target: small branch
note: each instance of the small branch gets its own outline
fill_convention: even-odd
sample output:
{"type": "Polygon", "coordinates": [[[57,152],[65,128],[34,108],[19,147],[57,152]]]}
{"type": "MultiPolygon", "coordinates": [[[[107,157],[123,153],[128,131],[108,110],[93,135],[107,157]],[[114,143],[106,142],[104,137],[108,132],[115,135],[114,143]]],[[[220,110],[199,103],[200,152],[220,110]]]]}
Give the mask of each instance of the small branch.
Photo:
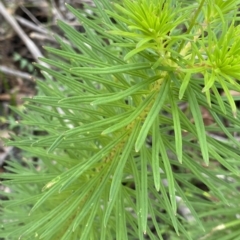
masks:
{"type": "Polygon", "coordinates": [[[48,35],[43,34],[36,32],[31,32],[29,35],[31,39],[37,39],[43,41],[47,40],[52,42],[56,43],[56,39],[55,38],[48,35]]]}
{"type": "Polygon", "coordinates": [[[0,72],[4,73],[4,74],[13,76],[18,77],[29,80],[33,81],[31,80],[33,80],[33,76],[27,73],[12,69],[5,66],[1,66],[0,64],[0,72]]]}
{"type": "Polygon", "coordinates": [[[19,7],[27,14],[30,19],[38,25],[42,25],[41,24],[35,16],[26,8],[24,7],[26,6],[22,5],[19,7]]]}
{"type": "Polygon", "coordinates": [[[49,34],[49,32],[40,26],[37,25],[28,20],[27,20],[24,18],[19,16],[15,16],[16,20],[21,24],[26,27],[27,27],[32,30],[36,31],[40,33],[47,34],[49,34]]]}
{"type": "Polygon", "coordinates": [[[50,0],[52,7],[51,7],[53,15],[54,16],[58,18],[56,19],[65,20],[60,11],[57,10],[59,9],[57,9],[55,1],[51,0],[50,0]]]}
{"type": "MultiPolygon", "coordinates": [[[[19,16],[15,16],[16,20],[22,25],[29,28],[30,29],[34,30],[34,32],[30,33],[29,36],[31,39],[40,39],[42,41],[46,40],[57,43],[56,42],[56,38],[55,40],[53,33],[49,31],[48,30],[29,21],[24,18],[23,18],[19,16]],[[40,33],[37,33],[38,32],[40,33]]],[[[72,44],[69,41],[62,39],[62,41],[70,45],[72,44]]]]}
{"type": "MultiPolygon", "coordinates": [[[[17,22],[14,17],[10,15],[5,7],[1,1],[0,3],[0,13],[12,27],[22,40],[32,55],[34,59],[38,62],[39,62],[38,58],[43,56],[41,52],[35,44],[25,33],[17,22]]],[[[46,66],[46,64],[42,63],[41,64],[46,66]]]]}

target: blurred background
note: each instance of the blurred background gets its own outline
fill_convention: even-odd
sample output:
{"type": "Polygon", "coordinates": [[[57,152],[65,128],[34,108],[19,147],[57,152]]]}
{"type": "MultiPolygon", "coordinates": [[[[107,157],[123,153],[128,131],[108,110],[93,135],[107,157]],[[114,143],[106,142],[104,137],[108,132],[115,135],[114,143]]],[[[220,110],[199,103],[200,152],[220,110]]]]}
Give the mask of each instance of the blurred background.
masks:
{"type": "Polygon", "coordinates": [[[57,35],[63,37],[63,35],[57,26],[57,20],[63,20],[81,31],[81,27],[74,16],[66,9],[65,2],[77,8],[87,9],[89,5],[93,6],[92,0],[0,0],[0,171],[2,173],[5,160],[11,158],[16,158],[18,153],[16,149],[4,146],[3,142],[1,138],[9,138],[12,133],[18,134],[18,132],[24,133],[24,129],[19,129],[18,122],[19,118],[15,112],[11,110],[11,106],[19,109],[23,108],[23,102],[22,98],[34,96],[37,91],[35,84],[35,79],[41,79],[41,73],[33,66],[32,62],[37,62],[39,57],[44,56],[48,56],[42,46],[51,46],[56,47],[58,46],[54,36],[57,35]]]}

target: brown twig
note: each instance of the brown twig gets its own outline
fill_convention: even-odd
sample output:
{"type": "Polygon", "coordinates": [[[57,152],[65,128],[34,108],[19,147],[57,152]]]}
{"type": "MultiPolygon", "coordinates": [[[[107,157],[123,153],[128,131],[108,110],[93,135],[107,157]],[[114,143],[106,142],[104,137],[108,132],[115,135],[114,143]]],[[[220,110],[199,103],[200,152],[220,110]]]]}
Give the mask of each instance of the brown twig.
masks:
{"type": "Polygon", "coordinates": [[[27,80],[31,80],[31,81],[33,80],[33,76],[27,73],[23,72],[13,69],[9,68],[5,66],[1,66],[0,64],[0,72],[4,73],[4,74],[13,76],[22,78],[27,80]]]}
{"type": "Polygon", "coordinates": [[[26,27],[35,31],[45,34],[49,34],[49,31],[48,31],[42,27],[35,24],[30,21],[25,19],[25,18],[19,16],[15,16],[16,20],[21,24],[26,27]]]}
{"type": "Polygon", "coordinates": [[[25,12],[32,21],[37,25],[41,25],[41,21],[40,23],[37,18],[23,5],[21,5],[20,8],[21,8],[23,12],[25,12]]]}
{"type": "MultiPolygon", "coordinates": [[[[41,52],[35,44],[25,33],[17,22],[14,17],[10,15],[5,7],[1,1],[0,3],[0,13],[12,27],[22,40],[32,55],[34,59],[38,62],[39,62],[38,58],[43,56],[41,52]]],[[[42,63],[41,64],[46,66],[46,64],[42,63]]]]}

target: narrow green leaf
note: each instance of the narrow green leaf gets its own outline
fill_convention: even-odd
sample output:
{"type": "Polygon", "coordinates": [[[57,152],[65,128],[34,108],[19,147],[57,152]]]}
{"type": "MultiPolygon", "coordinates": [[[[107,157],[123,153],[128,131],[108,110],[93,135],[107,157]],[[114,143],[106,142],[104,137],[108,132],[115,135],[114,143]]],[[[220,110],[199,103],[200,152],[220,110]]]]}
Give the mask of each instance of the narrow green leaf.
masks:
{"type": "Polygon", "coordinates": [[[44,105],[44,102],[47,106],[47,103],[52,102],[56,102],[60,100],[62,98],[57,97],[41,96],[36,96],[32,98],[24,98],[22,99],[30,102],[43,103],[44,105]]]}
{"type": "Polygon", "coordinates": [[[140,217],[142,218],[141,221],[142,224],[141,229],[143,230],[144,234],[146,234],[147,226],[148,208],[148,172],[147,167],[148,163],[147,150],[145,146],[143,148],[142,147],[140,152],[141,166],[141,182],[140,189],[141,187],[140,210],[141,208],[140,217]]]}
{"type": "Polygon", "coordinates": [[[152,64],[144,62],[146,63],[132,63],[121,65],[117,65],[109,67],[102,68],[82,67],[74,67],[69,70],[73,73],[79,73],[98,74],[106,74],[125,73],[131,73],[134,71],[139,70],[150,69],[152,64]]]}
{"type": "MultiPolygon", "coordinates": [[[[186,167],[192,171],[194,175],[210,188],[213,193],[215,197],[217,197],[226,204],[229,204],[228,200],[226,198],[222,192],[218,189],[216,183],[219,183],[220,185],[221,180],[215,176],[215,175],[208,171],[207,171],[201,166],[197,163],[193,161],[192,160],[190,157],[185,154],[183,154],[184,160],[186,164],[186,167]],[[204,174],[209,177],[207,178],[202,178],[203,174],[204,174]],[[214,183],[215,181],[215,185],[214,183]]],[[[224,182],[223,180],[222,182],[224,182]]]]}
{"type": "Polygon", "coordinates": [[[114,3],[114,7],[118,10],[118,13],[119,11],[121,15],[116,15],[115,18],[116,16],[118,20],[118,18],[122,21],[130,25],[133,23],[127,19],[133,19],[137,20],[137,16],[133,15],[132,12],[128,11],[128,9],[124,6],[122,6],[116,3],[114,3]],[[120,16],[125,15],[129,16],[129,18],[123,17],[120,16]]]}
{"type": "MultiPolygon", "coordinates": [[[[35,183],[39,183],[44,184],[48,181],[51,181],[54,176],[55,178],[54,174],[40,174],[42,175],[37,174],[33,174],[27,173],[21,174],[17,172],[16,173],[18,174],[12,174],[5,173],[1,174],[1,178],[7,180],[4,180],[4,184],[25,184],[30,183],[28,182],[35,183]],[[10,179],[12,180],[9,180],[10,179]]],[[[16,168],[7,167],[6,165],[5,169],[9,171],[14,172],[16,171],[16,168]]]]}
{"type": "MultiPolygon", "coordinates": [[[[79,191],[77,191],[67,197],[68,202],[64,202],[60,205],[62,205],[62,209],[58,210],[58,212],[54,217],[52,220],[52,225],[51,227],[47,227],[45,224],[44,228],[47,229],[41,234],[40,238],[43,238],[47,236],[50,236],[59,231],[59,229],[70,216],[74,217],[76,212],[77,212],[79,206],[83,200],[83,196],[84,197],[79,191]],[[71,198],[73,198],[72,202],[71,199],[71,198]],[[72,197],[75,196],[75,198],[72,197]]],[[[81,210],[82,217],[83,216],[87,215],[86,214],[83,210],[87,209],[87,214],[91,209],[91,207],[90,206],[86,207],[84,206],[81,210]]],[[[91,206],[94,205],[98,206],[98,202],[99,200],[97,197],[93,205],[91,201],[91,206]]],[[[87,188],[87,191],[89,191],[89,188],[87,188]]],[[[57,206],[55,209],[58,208],[57,206]]],[[[96,180],[95,183],[97,182],[96,180]]]]}
{"type": "Polygon", "coordinates": [[[149,36],[150,37],[146,37],[141,40],[137,43],[136,48],[138,48],[142,46],[142,45],[146,45],[145,44],[153,39],[153,37],[149,36]]]}
{"type": "Polygon", "coordinates": [[[231,106],[234,117],[236,118],[237,110],[235,102],[231,93],[230,92],[229,88],[226,85],[224,81],[224,79],[223,81],[220,77],[219,81],[224,91],[224,93],[225,93],[230,105],[231,106]]]}
{"type": "Polygon", "coordinates": [[[99,120],[94,122],[87,123],[69,130],[64,133],[65,138],[80,134],[82,134],[90,132],[90,133],[94,131],[94,130],[98,130],[100,133],[104,127],[104,126],[108,125],[113,124],[116,122],[121,121],[127,117],[128,116],[128,112],[125,112],[125,113],[114,116],[104,119],[99,120]]]}
{"type": "Polygon", "coordinates": [[[203,89],[202,88],[202,92],[206,92],[206,91],[210,90],[210,89],[213,85],[215,81],[216,76],[215,75],[214,71],[212,71],[211,75],[208,73],[206,72],[204,75],[204,79],[205,85],[203,89]],[[210,78],[209,76],[210,75],[210,78]]]}
{"type": "Polygon", "coordinates": [[[187,72],[184,78],[179,91],[179,99],[182,99],[187,88],[190,80],[191,78],[192,73],[191,72],[187,72]]]}
{"type": "Polygon", "coordinates": [[[180,120],[178,112],[179,112],[179,110],[176,103],[173,95],[171,94],[169,94],[169,98],[171,106],[172,116],[174,125],[175,143],[177,156],[180,163],[182,163],[182,129],[180,120]]]}
{"type": "Polygon", "coordinates": [[[64,98],[58,101],[58,103],[65,103],[69,104],[80,103],[86,103],[91,102],[95,100],[99,97],[102,97],[108,95],[112,96],[111,95],[113,94],[108,94],[104,93],[106,94],[92,95],[86,95],[76,96],[64,98]]]}
{"type": "MultiPolygon", "coordinates": [[[[94,205],[101,201],[101,199],[105,194],[105,192],[109,190],[109,180],[113,171],[116,169],[118,162],[114,159],[118,159],[119,155],[117,153],[114,157],[113,163],[110,167],[106,165],[105,164],[105,168],[102,168],[98,175],[93,178],[90,181],[93,183],[90,188],[87,184],[85,188],[88,193],[91,189],[90,195],[89,193],[88,196],[87,201],[84,202],[84,205],[81,211],[81,214],[77,215],[73,222],[72,223],[72,230],[74,231],[78,228],[80,223],[84,220],[85,217],[88,213],[90,208],[94,205]],[[94,190],[97,188],[97,191],[94,190]]],[[[107,203],[105,206],[107,207],[107,203]]]]}
{"type": "Polygon", "coordinates": [[[130,116],[125,119],[124,119],[120,122],[106,129],[102,132],[102,135],[108,134],[117,130],[125,126],[126,126],[132,122],[136,121],[135,120],[141,113],[149,104],[156,95],[156,93],[153,93],[145,99],[146,100],[142,102],[142,104],[137,107],[133,113],[129,112],[130,116]]]}
{"type": "Polygon", "coordinates": [[[191,203],[189,201],[187,197],[186,198],[186,193],[184,193],[182,189],[177,182],[176,180],[176,185],[175,183],[176,189],[177,191],[179,196],[181,197],[183,202],[190,211],[192,213],[190,213],[195,219],[197,224],[201,227],[204,232],[205,230],[201,220],[200,219],[197,212],[195,210],[191,203]]]}
{"type": "Polygon", "coordinates": [[[240,170],[236,168],[229,163],[228,162],[226,159],[224,159],[218,154],[216,149],[211,146],[209,146],[209,152],[213,157],[216,160],[220,163],[222,163],[220,164],[229,170],[229,171],[238,176],[240,175],[240,170]]]}
{"type": "Polygon", "coordinates": [[[200,144],[201,151],[203,156],[203,160],[204,160],[207,166],[209,163],[208,145],[206,137],[206,133],[204,124],[198,102],[195,94],[191,88],[189,88],[187,93],[188,95],[188,100],[189,104],[194,120],[197,133],[198,137],[198,140],[200,144]]]}
{"type": "MultiPolygon", "coordinates": [[[[232,135],[228,130],[227,127],[225,127],[223,123],[216,113],[214,111],[210,110],[209,111],[220,128],[222,132],[226,134],[229,139],[237,146],[240,146],[240,142],[233,136],[232,135]]],[[[236,128],[235,130],[237,130],[236,128]]]]}
{"type": "Polygon", "coordinates": [[[55,54],[59,56],[64,57],[70,60],[76,60],[82,63],[83,62],[85,62],[89,64],[94,64],[95,66],[102,67],[109,67],[109,64],[107,64],[103,62],[93,59],[89,57],[85,57],[84,55],[74,53],[61,50],[49,47],[44,47],[47,51],[55,54]]]}
{"type": "MultiPolygon", "coordinates": [[[[240,153],[239,149],[236,149],[236,147],[233,147],[229,146],[226,144],[221,143],[212,138],[208,137],[208,140],[211,145],[217,150],[215,151],[219,151],[220,150],[219,154],[221,154],[221,155],[229,158],[228,161],[232,158],[233,159],[238,159],[238,158],[240,154],[240,153]]],[[[240,174],[238,173],[237,173],[238,175],[240,174]]]]}
{"type": "MultiPolygon", "coordinates": [[[[60,225],[64,220],[65,222],[65,217],[67,217],[71,215],[74,210],[77,206],[79,202],[77,197],[75,201],[72,200],[76,198],[73,198],[79,195],[80,191],[81,190],[77,190],[77,191],[70,196],[69,196],[68,200],[70,204],[69,203],[69,208],[66,208],[66,202],[64,201],[59,205],[54,208],[54,209],[48,212],[48,214],[36,221],[35,224],[30,227],[24,232],[23,232],[22,236],[26,235],[28,233],[34,232],[38,230],[39,232],[39,227],[42,226],[46,228],[47,225],[44,223],[48,222],[52,217],[53,225],[51,225],[55,227],[60,225]]],[[[57,229],[47,229],[53,232],[57,229]]]]}
{"type": "MultiPolygon", "coordinates": [[[[70,70],[71,66],[69,63],[62,61],[49,59],[45,58],[43,58],[39,59],[43,62],[48,63],[48,64],[56,67],[62,70],[66,73],[69,73],[70,72],[69,68],[70,70]]],[[[36,63],[32,64],[35,66],[38,66],[38,64],[36,63]]]]}
{"type": "Polygon", "coordinates": [[[147,117],[144,122],[140,132],[136,141],[135,148],[137,152],[139,151],[144,143],[147,136],[150,128],[151,128],[154,121],[157,116],[158,116],[168,94],[169,94],[169,84],[168,79],[165,79],[162,84],[161,88],[156,99],[150,111],[149,112],[147,117]]]}
{"type": "Polygon", "coordinates": [[[53,143],[50,147],[47,152],[49,153],[52,152],[56,147],[57,149],[57,147],[64,139],[65,135],[63,134],[61,134],[53,143]]]}
{"type": "Polygon", "coordinates": [[[217,102],[220,107],[220,108],[225,115],[226,113],[226,108],[224,102],[217,89],[216,86],[213,85],[212,88],[212,90],[217,100],[217,102]]]}
{"type": "MultiPolygon", "coordinates": [[[[172,206],[171,205],[171,201],[170,203],[169,198],[164,185],[162,181],[161,182],[161,187],[160,185],[161,192],[161,196],[158,192],[154,191],[153,186],[149,185],[149,188],[150,190],[158,200],[161,204],[161,208],[165,209],[168,214],[168,219],[166,219],[166,222],[171,225],[172,225],[177,234],[179,235],[179,224],[177,219],[176,214],[173,210],[172,206]],[[169,220],[170,218],[170,222],[169,220]]],[[[162,216],[160,217],[164,219],[164,216],[162,216]]]]}
{"type": "Polygon", "coordinates": [[[164,166],[166,177],[167,175],[169,193],[170,199],[172,206],[173,212],[176,214],[177,209],[176,202],[175,187],[174,180],[175,182],[170,162],[165,145],[165,141],[167,141],[163,136],[162,134],[160,138],[159,136],[159,143],[160,151],[162,159],[164,166]]]}
{"type": "Polygon", "coordinates": [[[134,39],[139,38],[141,39],[146,37],[144,36],[146,35],[138,33],[134,32],[123,31],[119,30],[112,30],[107,32],[109,32],[109,33],[113,35],[125,37],[134,39]]]}
{"type": "Polygon", "coordinates": [[[126,221],[126,211],[124,207],[124,195],[125,197],[123,190],[122,192],[122,188],[120,188],[118,193],[118,197],[116,201],[116,227],[117,225],[116,234],[116,239],[128,239],[128,236],[127,231],[128,225],[126,221]]]}
{"type": "MultiPolygon", "coordinates": [[[[91,20],[86,17],[85,18],[85,14],[83,14],[72,7],[68,4],[66,4],[67,7],[79,20],[84,23],[84,27],[86,25],[88,28],[89,29],[91,28],[97,31],[102,35],[106,37],[108,38],[106,39],[116,39],[114,40],[119,41],[119,38],[117,37],[113,38],[113,36],[112,36],[105,31],[107,29],[102,28],[99,24],[94,21],[91,20]]],[[[96,34],[95,36],[97,36],[96,34]]]]}
{"type": "Polygon", "coordinates": [[[82,232],[81,236],[81,240],[89,240],[89,232],[91,231],[93,223],[96,218],[97,214],[97,212],[99,209],[99,202],[96,201],[93,205],[90,213],[86,223],[85,222],[85,227],[82,232]]]}
{"type": "Polygon", "coordinates": [[[141,202],[140,204],[141,198],[141,186],[140,173],[137,166],[135,161],[136,161],[131,155],[130,157],[130,161],[131,169],[133,173],[134,180],[136,191],[136,196],[135,194],[136,201],[136,205],[137,223],[139,239],[141,240],[145,239],[143,237],[143,229],[140,227],[144,224],[142,224],[141,211],[141,202]]]}
{"type": "Polygon", "coordinates": [[[125,136],[125,132],[122,136],[116,139],[110,143],[87,161],[84,164],[80,162],[80,163],[76,165],[67,171],[58,176],[61,180],[61,186],[58,184],[51,185],[51,186],[47,192],[40,198],[32,208],[29,214],[29,215],[42,205],[50,196],[57,192],[61,192],[65,189],[80,177],[82,173],[89,169],[91,169],[93,164],[97,162],[106,156],[113,147],[117,144],[122,141],[122,140],[125,136]],[[70,176],[72,177],[70,179],[69,175],[70,176]]]}
{"type": "Polygon", "coordinates": [[[116,101],[124,98],[133,94],[137,94],[137,91],[142,89],[146,89],[148,85],[160,78],[157,76],[156,76],[154,77],[142,82],[140,82],[136,84],[124,91],[120,92],[116,94],[111,95],[107,97],[105,97],[99,98],[91,103],[91,105],[105,104],[106,103],[116,101]]]}
{"type": "Polygon", "coordinates": [[[67,173],[64,174],[64,178],[66,174],[66,179],[65,177],[63,182],[62,180],[61,188],[59,188],[59,191],[63,191],[64,190],[68,187],[75,181],[86,171],[92,168],[92,165],[97,162],[101,160],[111,152],[112,150],[116,145],[121,143],[126,137],[127,132],[126,134],[126,132],[122,134],[122,135],[115,139],[106,146],[99,151],[95,154],[87,161],[83,163],[76,165],[75,168],[70,169],[67,173]],[[71,176],[71,178],[68,177],[71,176]]]}
{"type": "Polygon", "coordinates": [[[102,47],[102,45],[95,41],[97,41],[97,36],[99,35],[94,35],[96,36],[94,41],[86,37],[82,34],[78,32],[67,24],[61,21],[57,21],[60,28],[64,31],[69,39],[77,46],[78,46],[81,51],[84,51],[85,55],[89,56],[93,59],[98,59],[100,60],[102,56],[103,56],[110,59],[110,61],[115,61],[122,64],[124,63],[124,61],[117,57],[117,56],[107,49],[102,47]],[[91,45],[91,48],[87,47],[91,45]],[[99,53],[101,54],[96,54],[99,53]]]}
{"type": "Polygon", "coordinates": [[[137,122],[134,127],[128,140],[125,144],[122,154],[117,167],[113,176],[113,179],[111,185],[109,196],[109,204],[106,210],[104,219],[105,227],[107,223],[107,222],[118,194],[117,194],[121,185],[123,170],[127,161],[129,160],[129,157],[133,148],[137,134],[138,134],[140,125],[140,122],[137,122]]]}
{"type": "Polygon", "coordinates": [[[157,222],[155,211],[154,205],[153,207],[150,201],[149,206],[149,214],[150,214],[153,221],[154,226],[156,230],[158,238],[160,239],[158,240],[164,240],[162,236],[162,234],[164,231],[165,230],[160,230],[161,226],[160,227],[159,222],[157,222]]]}
{"type": "MultiPolygon", "coordinates": [[[[126,61],[138,53],[146,49],[147,48],[149,47],[145,45],[141,45],[143,46],[140,46],[132,50],[125,55],[124,60],[126,61]]],[[[144,39],[145,41],[145,38],[144,39]]]]}
{"type": "Polygon", "coordinates": [[[159,118],[155,118],[155,120],[152,127],[152,155],[151,153],[152,161],[152,168],[154,183],[156,190],[159,191],[160,189],[160,182],[161,180],[160,175],[159,156],[160,150],[159,145],[159,136],[160,138],[159,131],[160,131],[159,126],[159,118]]]}
{"type": "MultiPolygon", "coordinates": [[[[125,25],[121,24],[124,23],[128,23],[126,24],[130,25],[133,23],[124,17],[122,16],[121,16],[115,12],[114,12],[107,10],[106,9],[106,13],[110,16],[117,20],[121,20],[119,21],[118,22],[122,25],[120,26],[124,28],[124,26],[126,30],[127,29],[125,25]]],[[[119,29],[115,27],[116,26],[109,25],[110,28],[113,29],[119,29]]],[[[108,33],[111,33],[111,31],[108,31],[108,33]]]]}

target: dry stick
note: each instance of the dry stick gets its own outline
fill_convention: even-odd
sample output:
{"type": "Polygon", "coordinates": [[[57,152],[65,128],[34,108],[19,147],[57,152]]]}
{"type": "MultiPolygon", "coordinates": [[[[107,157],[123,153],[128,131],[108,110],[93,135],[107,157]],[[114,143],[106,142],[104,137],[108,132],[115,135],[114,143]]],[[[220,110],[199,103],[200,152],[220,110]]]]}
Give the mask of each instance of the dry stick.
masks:
{"type": "Polygon", "coordinates": [[[9,68],[5,66],[0,65],[0,72],[1,72],[7,75],[11,75],[17,77],[21,77],[19,78],[30,80],[32,81],[33,79],[32,75],[29,74],[24,72],[19,71],[9,68]]]}
{"type": "MultiPolygon", "coordinates": [[[[41,52],[35,44],[25,33],[14,18],[14,17],[10,15],[4,5],[0,1],[0,13],[12,27],[16,32],[22,40],[32,55],[34,59],[38,62],[39,62],[38,58],[43,56],[41,52]]],[[[47,66],[47,64],[41,63],[43,65],[47,66]]]]}
{"type": "Polygon", "coordinates": [[[38,25],[41,25],[41,21],[40,23],[37,18],[23,5],[20,5],[20,7],[22,10],[23,11],[24,11],[33,22],[38,25]]]}
{"type": "MultiPolygon", "coordinates": [[[[55,38],[48,35],[37,33],[39,32],[31,32],[29,35],[31,39],[37,39],[42,41],[46,41],[46,40],[56,43],[56,39],[55,38]]],[[[65,40],[64,42],[66,42],[65,40]]]]}
{"type": "MultiPolygon", "coordinates": [[[[42,40],[42,41],[47,40],[51,41],[56,43],[56,38],[55,40],[54,36],[50,30],[48,30],[45,28],[41,26],[38,26],[35,24],[26,19],[19,16],[15,16],[16,20],[22,25],[32,30],[34,30],[34,32],[31,32],[29,35],[31,39],[35,39],[34,38],[42,40]],[[39,32],[40,34],[36,33],[39,32]],[[38,32],[35,32],[36,31],[38,32]]],[[[65,39],[62,39],[63,42],[68,44],[71,45],[73,45],[70,42],[65,39]]]]}
{"type": "Polygon", "coordinates": [[[50,2],[51,2],[52,7],[51,7],[53,15],[58,17],[57,18],[57,19],[64,20],[64,18],[60,11],[57,10],[59,9],[57,9],[55,1],[51,0],[50,2]]]}
{"type": "Polygon", "coordinates": [[[15,18],[18,22],[24,26],[28,27],[28,28],[41,33],[44,34],[49,34],[49,31],[48,31],[42,27],[35,24],[30,21],[25,19],[25,18],[19,16],[15,16],[15,18]]]}

